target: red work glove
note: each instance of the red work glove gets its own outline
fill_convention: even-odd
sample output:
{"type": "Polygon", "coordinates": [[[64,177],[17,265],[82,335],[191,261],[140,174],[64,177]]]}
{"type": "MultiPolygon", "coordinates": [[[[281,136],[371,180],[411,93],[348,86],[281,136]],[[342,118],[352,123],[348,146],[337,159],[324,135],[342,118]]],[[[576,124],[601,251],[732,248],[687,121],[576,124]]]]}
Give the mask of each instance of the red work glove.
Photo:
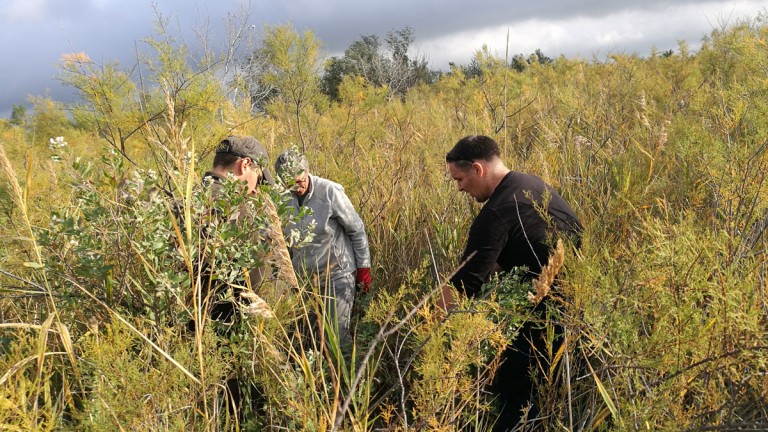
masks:
{"type": "Polygon", "coordinates": [[[370,268],[358,268],[356,275],[356,283],[358,287],[362,289],[366,293],[370,292],[371,285],[371,281],[370,268]]]}

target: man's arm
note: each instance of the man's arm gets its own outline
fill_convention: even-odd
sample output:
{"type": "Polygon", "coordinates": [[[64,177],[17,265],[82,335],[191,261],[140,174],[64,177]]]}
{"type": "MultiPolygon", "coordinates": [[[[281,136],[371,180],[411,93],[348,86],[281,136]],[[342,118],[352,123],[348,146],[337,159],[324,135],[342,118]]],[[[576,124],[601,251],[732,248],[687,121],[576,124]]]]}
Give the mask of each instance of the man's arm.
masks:
{"type": "Polygon", "coordinates": [[[362,220],[354,208],[350,200],[340,185],[337,187],[333,187],[333,198],[332,207],[333,215],[341,226],[344,228],[345,232],[350,239],[354,251],[356,268],[370,268],[371,264],[369,247],[366,233],[362,220]]]}
{"type": "Polygon", "coordinates": [[[452,285],[469,296],[474,296],[478,294],[482,286],[488,279],[490,275],[497,267],[497,261],[508,240],[509,234],[509,225],[491,209],[484,209],[477,217],[470,228],[466,247],[462,257],[462,264],[450,281],[452,285]]]}

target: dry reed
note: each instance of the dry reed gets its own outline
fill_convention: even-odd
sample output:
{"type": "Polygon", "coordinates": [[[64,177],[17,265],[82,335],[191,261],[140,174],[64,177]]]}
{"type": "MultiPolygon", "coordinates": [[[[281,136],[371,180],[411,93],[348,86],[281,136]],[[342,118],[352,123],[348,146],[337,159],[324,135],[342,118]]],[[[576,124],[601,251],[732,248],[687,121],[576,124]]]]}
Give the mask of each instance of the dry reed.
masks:
{"type": "Polygon", "coordinates": [[[542,301],[549,293],[552,285],[556,276],[563,264],[564,260],[564,249],[562,240],[558,239],[556,247],[553,253],[549,257],[548,264],[543,267],[538,278],[533,281],[532,283],[535,293],[531,292],[528,293],[528,300],[532,302],[535,305],[542,301]]]}

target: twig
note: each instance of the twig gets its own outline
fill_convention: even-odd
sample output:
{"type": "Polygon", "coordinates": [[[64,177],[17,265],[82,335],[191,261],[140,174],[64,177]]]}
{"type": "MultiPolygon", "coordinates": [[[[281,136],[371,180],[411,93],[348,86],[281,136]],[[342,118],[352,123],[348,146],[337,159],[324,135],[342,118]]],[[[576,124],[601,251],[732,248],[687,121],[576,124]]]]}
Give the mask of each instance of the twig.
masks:
{"type": "Polygon", "coordinates": [[[1,273],[14,279],[18,280],[34,287],[40,290],[44,293],[48,292],[47,291],[46,288],[34,282],[8,272],[4,270],[0,269],[0,273],[1,273]]]}
{"type": "MultiPolygon", "coordinates": [[[[371,344],[361,363],[361,367],[355,377],[355,379],[350,387],[348,396],[345,399],[339,411],[339,414],[335,420],[332,431],[338,431],[348,409],[356,389],[362,379],[363,374],[365,370],[365,366],[368,362],[373,354],[377,345],[396,332],[401,328],[423,307],[426,302],[439,292],[448,284],[450,279],[470,260],[474,257],[476,251],[470,254],[443,282],[434,288],[415,305],[400,321],[390,328],[383,326],[371,344]]],[[[388,322],[393,317],[396,310],[394,307],[384,322],[388,322]]]]}
{"type": "Polygon", "coordinates": [[[200,380],[196,377],[177,361],[140,331],[118,313],[109,307],[107,304],[100,300],[83,287],[71,279],[67,278],[67,280],[93,300],[103,307],[114,316],[140,337],[148,343],[159,353],[177,367],[197,384],[201,384],[200,380]]]}
{"type": "Polygon", "coordinates": [[[425,227],[426,240],[427,239],[429,250],[430,255],[432,262],[433,269],[435,273],[435,280],[439,282],[440,278],[438,267],[435,258],[429,235],[425,227]]]}

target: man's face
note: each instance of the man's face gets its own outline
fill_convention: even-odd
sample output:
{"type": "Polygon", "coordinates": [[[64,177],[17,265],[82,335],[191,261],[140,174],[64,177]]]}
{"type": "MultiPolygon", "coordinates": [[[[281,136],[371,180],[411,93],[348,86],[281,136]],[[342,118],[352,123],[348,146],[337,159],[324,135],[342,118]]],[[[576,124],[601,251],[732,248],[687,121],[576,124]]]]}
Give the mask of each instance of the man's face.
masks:
{"type": "Polygon", "coordinates": [[[292,193],[298,196],[303,196],[307,193],[309,186],[310,182],[308,174],[305,170],[303,172],[294,178],[294,182],[290,189],[292,193]]]}
{"type": "Polygon", "coordinates": [[[481,165],[476,162],[467,168],[450,162],[447,164],[450,175],[456,182],[459,191],[467,193],[471,196],[478,202],[484,202],[490,197],[485,191],[482,175],[483,170],[481,165]]]}
{"type": "Polygon", "coordinates": [[[248,193],[255,193],[261,180],[262,173],[261,168],[250,159],[248,158],[244,158],[237,162],[241,164],[239,169],[240,175],[235,177],[239,180],[247,182],[248,187],[248,193]]]}

